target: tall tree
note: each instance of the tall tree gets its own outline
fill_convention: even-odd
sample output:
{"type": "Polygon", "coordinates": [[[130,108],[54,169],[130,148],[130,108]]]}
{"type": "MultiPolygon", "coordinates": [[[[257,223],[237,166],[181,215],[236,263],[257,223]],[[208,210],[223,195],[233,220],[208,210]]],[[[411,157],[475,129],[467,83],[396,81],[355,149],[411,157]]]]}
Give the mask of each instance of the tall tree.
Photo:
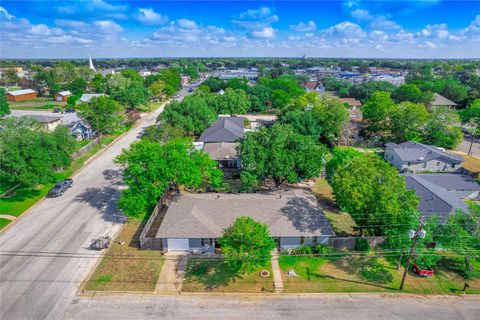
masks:
{"type": "Polygon", "coordinates": [[[123,178],[129,189],[123,190],[119,201],[119,205],[126,215],[133,217],[141,217],[154,207],[166,188],[171,184],[184,186],[190,188],[196,188],[203,185],[210,186],[215,189],[221,186],[223,174],[216,167],[216,162],[212,160],[202,151],[193,150],[190,140],[169,140],[164,145],[144,139],[131,145],[130,149],[124,149],[115,162],[123,167],[123,178]]]}
{"type": "Polygon", "coordinates": [[[123,118],[123,108],[114,100],[106,96],[94,97],[89,103],[85,103],[85,102],[78,106],[78,116],[88,122],[93,129],[100,134],[110,133],[120,128],[123,118]]]}
{"type": "Polygon", "coordinates": [[[396,230],[406,232],[416,221],[415,214],[418,201],[414,190],[407,191],[403,177],[399,176],[395,168],[376,155],[365,154],[361,156],[354,157],[335,170],[331,184],[336,200],[342,211],[350,213],[358,225],[362,227],[362,234],[385,235],[392,225],[399,226],[396,230]]]}
{"type": "Polygon", "coordinates": [[[396,142],[402,142],[409,140],[421,141],[423,137],[423,131],[428,118],[428,113],[424,105],[420,103],[403,102],[395,107],[393,109],[390,113],[392,134],[396,142]]]}
{"type": "Polygon", "coordinates": [[[0,88],[0,118],[6,115],[10,114],[10,109],[8,104],[6,100],[6,92],[4,88],[0,88]]]}
{"type": "Polygon", "coordinates": [[[263,223],[256,221],[252,218],[247,216],[243,216],[236,219],[234,223],[225,229],[223,235],[219,240],[222,251],[222,253],[226,258],[233,270],[238,273],[245,273],[252,272],[258,266],[264,266],[271,258],[271,252],[275,247],[275,243],[270,234],[268,227],[263,223]]]}
{"type": "Polygon", "coordinates": [[[463,136],[461,130],[457,125],[460,121],[459,116],[452,110],[447,107],[437,107],[430,113],[425,127],[424,142],[433,145],[449,149],[455,149],[462,140],[463,136]]]}
{"type": "Polygon", "coordinates": [[[375,91],[365,103],[362,107],[363,118],[367,121],[368,125],[368,132],[375,133],[387,130],[390,128],[390,122],[389,115],[392,109],[395,108],[395,103],[391,98],[389,92],[375,91]]]}

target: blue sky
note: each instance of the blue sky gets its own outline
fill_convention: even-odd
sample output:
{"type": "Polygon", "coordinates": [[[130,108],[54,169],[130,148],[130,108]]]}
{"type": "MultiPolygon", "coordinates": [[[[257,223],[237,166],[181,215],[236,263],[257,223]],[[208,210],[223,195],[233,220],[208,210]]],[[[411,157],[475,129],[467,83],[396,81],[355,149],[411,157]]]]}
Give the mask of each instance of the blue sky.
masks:
{"type": "Polygon", "coordinates": [[[435,58],[480,58],[480,1],[452,1],[430,0],[405,1],[356,0],[334,1],[119,1],[93,0],[61,1],[15,1],[3,0],[0,4],[0,58],[85,58],[90,53],[95,57],[171,57],[184,56],[197,57],[220,56],[289,56],[336,57],[435,58]]]}

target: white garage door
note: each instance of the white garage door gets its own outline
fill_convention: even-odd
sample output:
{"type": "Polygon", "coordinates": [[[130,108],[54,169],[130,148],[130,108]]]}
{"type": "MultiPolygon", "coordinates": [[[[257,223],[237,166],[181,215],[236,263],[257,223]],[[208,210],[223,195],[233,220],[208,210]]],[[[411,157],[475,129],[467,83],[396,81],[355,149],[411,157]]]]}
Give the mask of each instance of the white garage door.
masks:
{"type": "Polygon", "coordinates": [[[189,240],[187,239],[169,239],[167,240],[168,244],[168,250],[169,252],[174,251],[189,251],[189,240]]]}

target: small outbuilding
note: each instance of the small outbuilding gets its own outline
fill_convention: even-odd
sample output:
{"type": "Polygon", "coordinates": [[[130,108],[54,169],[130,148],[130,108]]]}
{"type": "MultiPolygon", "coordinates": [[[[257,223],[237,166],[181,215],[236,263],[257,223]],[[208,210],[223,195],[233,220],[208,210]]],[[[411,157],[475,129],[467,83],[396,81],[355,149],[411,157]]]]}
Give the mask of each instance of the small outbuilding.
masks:
{"type": "Polygon", "coordinates": [[[72,96],[72,93],[69,91],[62,91],[55,94],[55,101],[61,102],[63,101],[67,101],[68,97],[72,96]]]}
{"type": "Polygon", "coordinates": [[[19,90],[11,91],[7,92],[6,95],[7,101],[9,101],[16,102],[24,100],[33,99],[37,97],[37,92],[31,89],[22,89],[24,90],[19,90]]]}

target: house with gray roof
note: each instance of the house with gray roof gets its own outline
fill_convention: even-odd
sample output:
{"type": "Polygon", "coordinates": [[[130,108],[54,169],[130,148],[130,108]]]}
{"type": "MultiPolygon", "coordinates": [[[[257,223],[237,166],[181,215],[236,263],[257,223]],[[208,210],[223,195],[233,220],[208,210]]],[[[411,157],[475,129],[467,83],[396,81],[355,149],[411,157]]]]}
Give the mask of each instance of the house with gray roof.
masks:
{"type": "Polygon", "coordinates": [[[435,93],[434,92],[432,101],[429,102],[428,105],[431,108],[439,107],[443,106],[450,107],[454,107],[458,104],[441,95],[437,93],[435,93]]]}
{"type": "Polygon", "coordinates": [[[174,195],[168,206],[166,213],[156,234],[156,238],[161,239],[164,252],[176,252],[181,251],[198,253],[211,252],[218,245],[217,239],[221,237],[225,229],[234,223],[237,217],[248,216],[267,225],[271,235],[276,241],[280,249],[294,248],[303,245],[313,245],[319,243],[327,243],[329,238],[335,235],[333,229],[323,213],[316,198],[311,192],[301,189],[291,189],[267,193],[218,194],[214,193],[201,193],[197,194],[185,193],[174,195]]]}
{"type": "Polygon", "coordinates": [[[462,167],[464,160],[462,156],[448,153],[443,149],[431,145],[427,145],[413,141],[410,141],[399,144],[391,143],[387,143],[385,151],[384,158],[394,166],[401,172],[455,172],[462,167]]]}
{"type": "Polygon", "coordinates": [[[205,143],[228,142],[236,142],[244,138],[244,118],[235,116],[231,117],[221,117],[208,128],[201,134],[198,141],[205,143]]]}
{"type": "Polygon", "coordinates": [[[478,200],[479,197],[480,185],[473,180],[473,178],[467,175],[446,173],[438,173],[434,174],[402,174],[405,180],[407,190],[415,190],[416,195],[420,198],[418,209],[424,217],[428,217],[432,215],[437,215],[441,222],[445,222],[450,214],[459,209],[469,213],[469,207],[465,200],[478,200]]]}
{"type": "Polygon", "coordinates": [[[233,178],[239,176],[241,170],[241,166],[240,159],[238,155],[237,150],[238,143],[232,142],[218,142],[214,143],[206,143],[203,148],[203,151],[209,154],[210,158],[214,160],[218,163],[218,168],[222,170],[226,178],[233,178]]]}
{"type": "Polygon", "coordinates": [[[93,94],[82,94],[82,95],[76,102],[77,106],[78,105],[85,102],[85,103],[89,103],[91,100],[91,99],[102,96],[108,96],[105,94],[101,94],[95,93],[93,94]]]}

